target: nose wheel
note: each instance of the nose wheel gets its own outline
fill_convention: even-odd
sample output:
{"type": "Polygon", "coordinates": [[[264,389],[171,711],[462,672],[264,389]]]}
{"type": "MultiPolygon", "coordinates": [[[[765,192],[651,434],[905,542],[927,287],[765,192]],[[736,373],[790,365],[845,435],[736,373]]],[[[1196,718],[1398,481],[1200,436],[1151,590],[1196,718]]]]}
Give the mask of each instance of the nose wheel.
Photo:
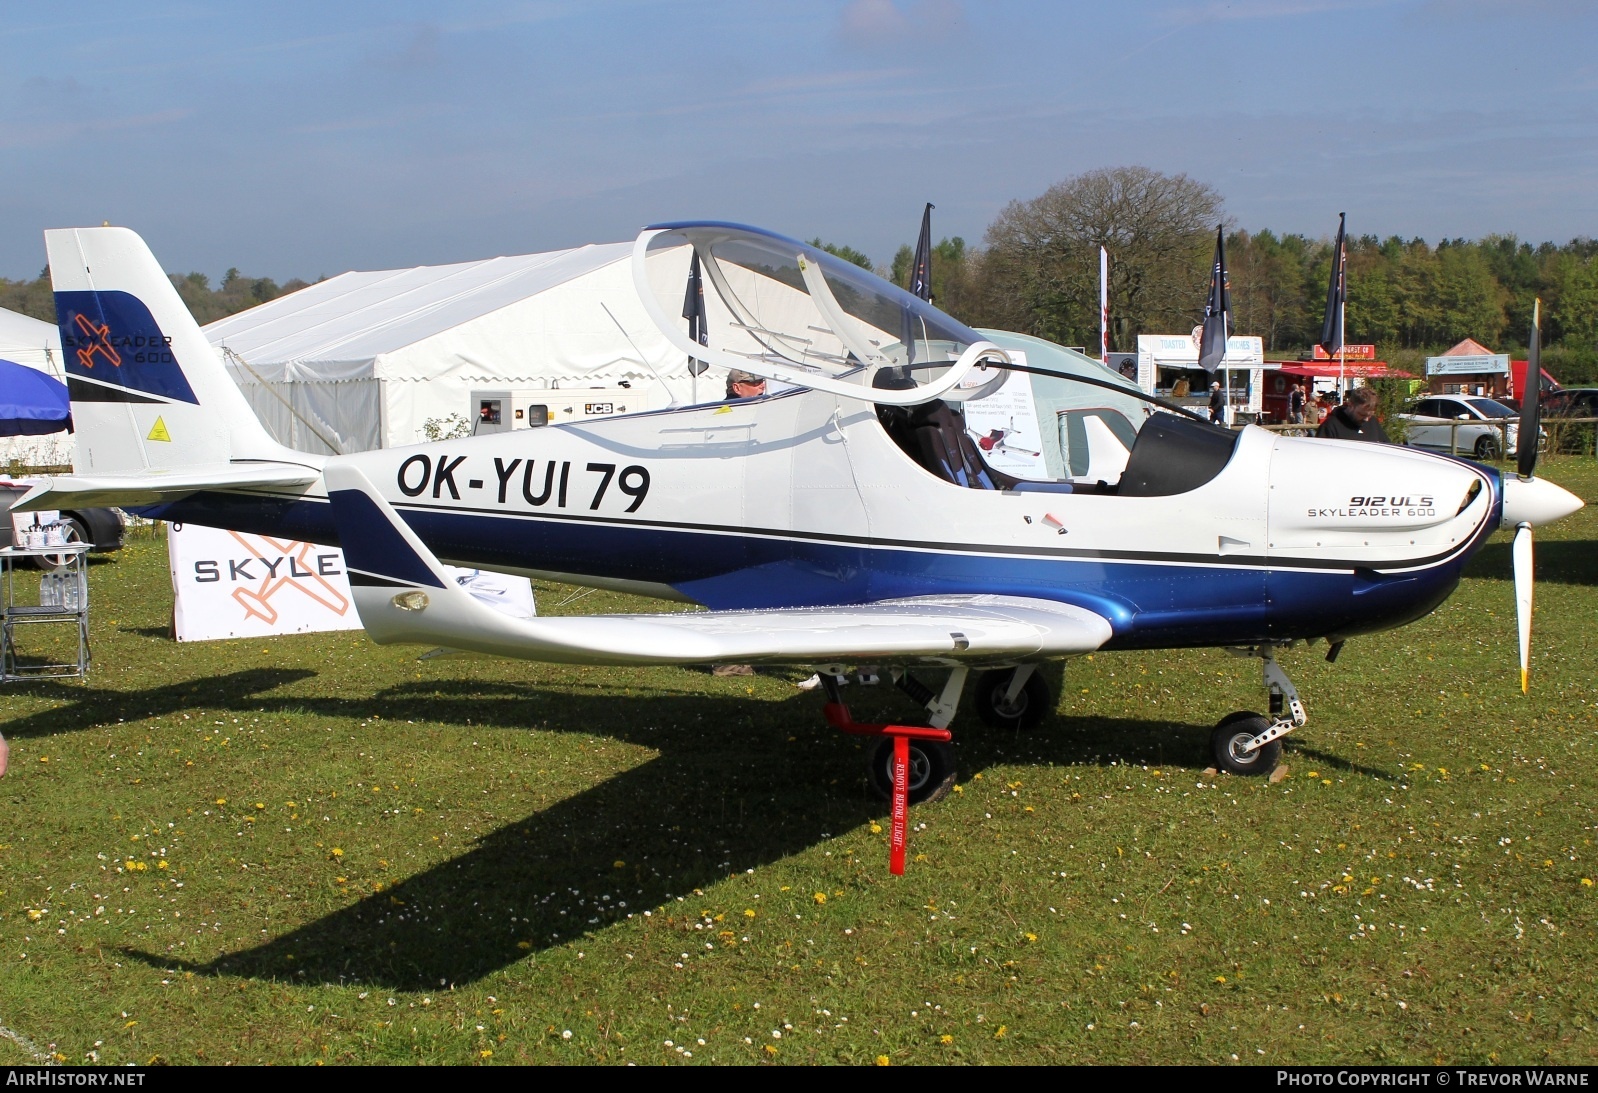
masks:
{"type": "Polygon", "coordinates": [[[1217,769],[1238,775],[1252,775],[1267,774],[1279,764],[1282,749],[1281,740],[1273,740],[1261,746],[1252,746],[1254,741],[1271,727],[1272,722],[1263,716],[1252,712],[1242,711],[1226,716],[1214,729],[1211,740],[1212,751],[1217,769]]]}
{"type": "Polygon", "coordinates": [[[1234,713],[1222,719],[1212,733],[1211,745],[1216,769],[1239,775],[1267,775],[1279,765],[1282,749],[1281,738],[1307,722],[1307,715],[1295,687],[1275,659],[1275,645],[1263,646],[1226,650],[1233,655],[1257,657],[1262,660],[1263,676],[1269,694],[1270,716],[1247,711],[1234,713]]]}

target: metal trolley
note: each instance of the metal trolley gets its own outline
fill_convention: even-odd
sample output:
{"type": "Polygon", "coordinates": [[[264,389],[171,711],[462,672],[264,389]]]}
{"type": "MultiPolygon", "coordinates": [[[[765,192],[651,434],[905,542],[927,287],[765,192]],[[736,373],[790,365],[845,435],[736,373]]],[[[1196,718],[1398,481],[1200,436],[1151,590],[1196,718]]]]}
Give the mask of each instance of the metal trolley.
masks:
{"type": "Polygon", "coordinates": [[[90,662],[88,621],[87,542],[32,548],[0,548],[0,675],[0,682],[44,678],[85,678],[90,662]],[[76,659],[46,657],[47,663],[19,660],[15,643],[18,628],[43,624],[72,625],[76,630],[76,659]],[[56,601],[27,604],[17,603],[17,565],[21,560],[47,557],[62,563],[56,570],[42,574],[40,599],[56,601]]]}

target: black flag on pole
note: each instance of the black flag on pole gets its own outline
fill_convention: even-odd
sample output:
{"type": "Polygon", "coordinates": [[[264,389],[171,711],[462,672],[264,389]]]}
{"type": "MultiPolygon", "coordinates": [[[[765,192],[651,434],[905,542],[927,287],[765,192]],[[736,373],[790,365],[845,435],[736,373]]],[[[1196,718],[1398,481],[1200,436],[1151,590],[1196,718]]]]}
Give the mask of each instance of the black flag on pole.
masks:
{"type": "MultiPolygon", "coordinates": [[[[930,214],[935,205],[926,203],[910,272],[909,293],[924,301],[931,301],[931,273],[930,269],[931,239],[930,214]]],[[[901,339],[906,349],[906,364],[913,364],[915,360],[915,349],[919,318],[908,307],[904,307],[901,317],[901,339]]]]}
{"type": "Polygon", "coordinates": [[[1346,303],[1346,270],[1345,213],[1340,213],[1339,228],[1335,243],[1322,328],[1319,343],[1328,355],[1335,356],[1343,347],[1345,341],[1344,318],[1346,303]]]}
{"type": "MultiPolygon", "coordinates": [[[[708,346],[708,333],[700,259],[696,249],[692,256],[687,282],[682,317],[688,320],[688,334],[690,339],[698,344],[708,346]]],[[[695,376],[702,374],[708,366],[706,361],[690,358],[687,365],[690,373],[695,376]]]]}
{"type": "Polygon", "coordinates": [[[1230,322],[1230,306],[1228,281],[1225,263],[1222,227],[1218,225],[1215,255],[1209,292],[1204,315],[1198,364],[1212,374],[1220,365],[1225,355],[1230,322]]]}
{"type": "Polygon", "coordinates": [[[930,302],[932,298],[930,261],[931,243],[930,213],[935,206],[928,202],[925,207],[911,269],[909,291],[920,299],[930,302]]]}

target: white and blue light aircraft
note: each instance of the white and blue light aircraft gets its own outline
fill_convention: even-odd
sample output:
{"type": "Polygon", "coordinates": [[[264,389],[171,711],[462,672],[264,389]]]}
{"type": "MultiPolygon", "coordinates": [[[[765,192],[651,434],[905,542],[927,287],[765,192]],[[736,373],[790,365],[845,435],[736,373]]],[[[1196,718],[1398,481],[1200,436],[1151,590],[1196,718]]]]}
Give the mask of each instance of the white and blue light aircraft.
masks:
{"type": "Polygon", "coordinates": [[[1054,707],[1038,665],[1099,650],[1218,646],[1262,660],[1270,712],[1232,714],[1213,733],[1216,766],[1237,773],[1265,773],[1277,765],[1282,736],[1305,724],[1305,709],[1276,655],[1295,643],[1326,641],[1333,657],[1346,639],[1413,622],[1444,602],[1471,556],[1498,527],[1516,527],[1524,672],[1531,589],[1529,528],[1573,513],[1582,502],[1522,464],[1520,474],[1398,447],[1220,430],[1150,398],[1116,374],[1036,339],[976,331],[869,273],[792,239],[735,224],[679,223],[645,229],[631,257],[634,286],[649,316],[678,353],[773,380],[762,397],[322,458],[286,449],[269,438],[141,238],[113,227],[49,231],[46,236],[77,431],[76,473],[42,481],[21,504],[32,509],[119,503],[157,517],[343,546],[361,620],[372,638],[540,660],[601,665],[729,662],[805,666],[828,682],[827,719],[841,729],[892,736],[872,753],[872,782],[914,800],[938,796],[954,779],[948,727],[972,671],[977,711],[987,723],[1029,726],[1054,707]],[[1046,377],[1072,445],[1067,478],[1026,482],[989,468],[962,427],[958,403],[985,394],[1015,368],[1046,377]],[[446,577],[443,562],[688,601],[706,610],[652,615],[512,619],[478,603],[446,577]],[[867,726],[852,721],[834,681],[857,667],[888,676],[925,707],[927,725],[867,726]],[[915,676],[946,672],[933,686],[915,676]]]}

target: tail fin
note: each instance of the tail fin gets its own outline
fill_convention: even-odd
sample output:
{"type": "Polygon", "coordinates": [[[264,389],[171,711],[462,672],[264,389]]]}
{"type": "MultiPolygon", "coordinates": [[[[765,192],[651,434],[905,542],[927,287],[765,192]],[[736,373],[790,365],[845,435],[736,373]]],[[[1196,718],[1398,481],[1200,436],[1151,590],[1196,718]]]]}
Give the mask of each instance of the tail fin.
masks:
{"type": "Polygon", "coordinates": [[[80,474],[132,475],[145,471],[225,464],[239,460],[278,460],[295,457],[267,434],[144,241],[128,228],[50,229],[45,234],[76,435],[75,470],[80,474]]]}

